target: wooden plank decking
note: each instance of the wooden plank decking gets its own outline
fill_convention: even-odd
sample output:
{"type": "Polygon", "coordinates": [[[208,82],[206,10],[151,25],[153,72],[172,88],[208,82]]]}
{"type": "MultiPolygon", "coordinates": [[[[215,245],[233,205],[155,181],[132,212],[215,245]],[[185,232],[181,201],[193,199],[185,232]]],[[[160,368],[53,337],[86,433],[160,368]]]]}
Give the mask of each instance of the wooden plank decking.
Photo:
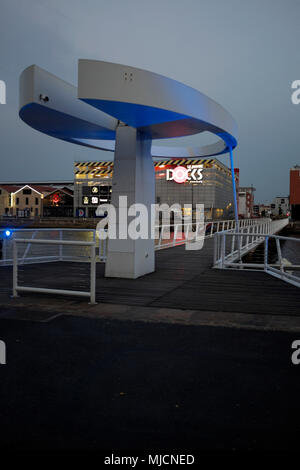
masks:
{"type": "MultiPolygon", "coordinates": [[[[135,280],[104,278],[104,264],[97,264],[96,298],[98,302],[147,307],[200,310],[201,311],[300,316],[300,289],[268,275],[262,272],[234,271],[212,269],[213,247],[213,240],[209,239],[202,250],[196,251],[187,251],[183,246],[162,250],[156,253],[156,272],[135,280]]],[[[83,289],[84,285],[88,288],[88,271],[89,265],[85,263],[68,263],[64,262],[33,265],[21,267],[20,279],[24,281],[24,285],[33,285],[38,287],[69,288],[83,289]]],[[[2,290],[11,286],[11,267],[1,267],[0,272],[2,290]]]]}

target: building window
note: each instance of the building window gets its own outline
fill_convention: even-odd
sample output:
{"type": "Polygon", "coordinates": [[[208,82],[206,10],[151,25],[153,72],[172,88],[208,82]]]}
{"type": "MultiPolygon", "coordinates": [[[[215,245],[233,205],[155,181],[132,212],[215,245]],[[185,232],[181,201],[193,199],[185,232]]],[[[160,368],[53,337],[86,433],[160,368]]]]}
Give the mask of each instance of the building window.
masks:
{"type": "Polygon", "coordinates": [[[26,197],[25,204],[28,205],[29,203],[29,199],[30,198],[26,197]]]}
{"type": "Polygon", "coordinates": [[[35,205],[38,205],[38,198],[36,196],[35,201],[35,205]]]}
{"type": "Polygon", "coordinates": [[[16,205],[20,204],[19,203],[19,197],[17,197],[16,200],[16,205]]]}
{"type": "Polygon", "coordinates": [[[23,188],[23,192],[24,196],[26,194],[31,194],[31,189],[29,188],[25,188],[24,190],[23,188]]]}

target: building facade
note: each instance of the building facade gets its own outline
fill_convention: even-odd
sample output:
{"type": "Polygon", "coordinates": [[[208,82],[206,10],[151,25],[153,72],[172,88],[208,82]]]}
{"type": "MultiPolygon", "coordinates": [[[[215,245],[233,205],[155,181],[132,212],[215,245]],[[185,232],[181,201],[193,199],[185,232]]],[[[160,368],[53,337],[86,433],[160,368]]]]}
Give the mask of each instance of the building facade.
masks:
{"type": "Polygon", "coordinates": [[[68,188],[63,188],[59,189],[55,189],[51,192],[44,196],[42,203],[43,205],[43,212],[42,210],[43,217],[73,217],[73,191],[68,188]]]}
{"type": "Polygon", "coordinates": [[[296,166],[290,169],[290,201],[291,215],[294,220],[300,220],[300,165],[296,165],[296,166]]]}
{"type": "Polygon", "coordinates": [[[244,219],[248,218],[252,218],[254,215],[254,195],[255,189],[252,185],[251,187],[239,187],[239,205],[238,203],[239,211],[239,217],[244,219]]]}
{"type": "Polygon", "coordinates": [[[269,217],[271,214],[271,208],[270,204],[259,204],[253,206],[253,213],[254,217],[269,217]]]}
{"type": "Polygon", "coordinates": [[[283,216],[281,215],[287,216],[289,212],[289,197],[275,197],[272,202],[270,208],[271,206],[271,214],[274,216],[283,216]]]}
{"type": "MultiPolygon", "coordinates": [[[[182,207],[186,204],[191,204],[194,210],[197,204],[204,204],[205,215],[206,219],[227,219],[234,217],[231,173],[228,167],[216,159],[183,159],[179,160],[167,160],[154,162],[156,189],[156,203],[160,205],[165,203],[169,205],[178,204],[182,207]]],[[[81,217],[94,217],[98,205],[110,202],[112,188],[113,162],[75,162],[74,167],[74,216],[81,217]]]]}
{"type": "Polygon", "coordinates": [[[0,184],[0,216],[27,218],[54,216],[73,216],[73,191],[67,188],[60,189],[45,184],[35,185],[28,185],[0,184]]]}

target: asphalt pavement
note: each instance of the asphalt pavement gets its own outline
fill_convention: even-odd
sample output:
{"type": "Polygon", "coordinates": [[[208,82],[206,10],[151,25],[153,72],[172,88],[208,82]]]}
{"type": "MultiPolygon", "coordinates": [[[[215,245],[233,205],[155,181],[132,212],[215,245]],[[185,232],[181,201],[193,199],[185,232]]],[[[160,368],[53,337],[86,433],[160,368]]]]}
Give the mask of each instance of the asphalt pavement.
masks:
{"type": "Polygon", "coordinates": [[[291,332],[261,331],[245,329],[99,319],[68,316],[61,316],[47,322],[0,319],[0,339],[6,342],[7,365],[0,365],[0,449],[47,449],[109,449],[113,451],[124,449],[156,449],[217,450],[261,449],[268,450],[297,449],[300,426],[300,367],[291,363],[291,342],[299,338],[291,332]]]}

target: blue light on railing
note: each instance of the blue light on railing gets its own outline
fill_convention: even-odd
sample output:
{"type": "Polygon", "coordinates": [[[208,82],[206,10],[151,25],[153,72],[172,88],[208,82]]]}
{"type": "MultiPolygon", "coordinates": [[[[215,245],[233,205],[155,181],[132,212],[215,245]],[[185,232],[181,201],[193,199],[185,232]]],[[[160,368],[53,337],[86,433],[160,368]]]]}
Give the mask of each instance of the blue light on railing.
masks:
{"type": "Polygon", "coordinates": [[[10,238],[12,234],[12,231],[8,229],[7,228],[4,232],[4,234],[6,238],[10,238]]]}

